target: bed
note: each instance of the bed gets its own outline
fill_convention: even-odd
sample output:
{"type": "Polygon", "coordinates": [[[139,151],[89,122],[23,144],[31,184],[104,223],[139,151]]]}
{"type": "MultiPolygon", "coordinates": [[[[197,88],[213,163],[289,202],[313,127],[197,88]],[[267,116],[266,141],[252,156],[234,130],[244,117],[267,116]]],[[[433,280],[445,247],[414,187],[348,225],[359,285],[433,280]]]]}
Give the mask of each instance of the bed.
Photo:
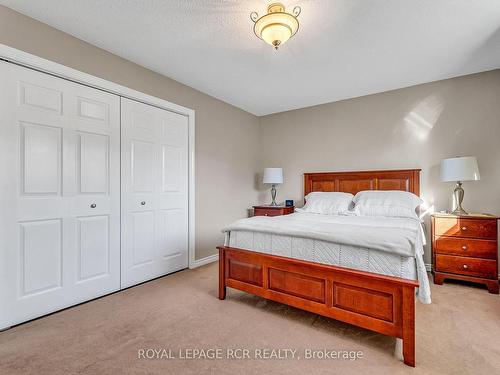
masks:
{"type": "MultiPolygon", "coordinates": [[[[408,220],[391,218],[329,217],[304,213],[296,213],[275,218],[259,218],[238,222],[226,229],[225,245],[219,247],[219,299],[225,299],[227,286],[351,324],[402,339],[404,364],[415,367],[415,296],[418,289],[418,298],[425,303],[430,303],[429,285],[422,257],[423,250],[422,243],[415,244],[422,250],[414,255],[406,251],[408,238],[414,234],[417,223],[408,220]],[[385,251],[387,246],[402,250],[395,253],[385,251]],[[386,241],[390,237],[400,241],[386,241]],[[336,235],[331,237],[332,227],[336,235]]],[[[351,172],[310,173],[304,174],[304,195],[317,191],[357,193],[366,190],[403,190],[419,195],[419,169],[403,170],[351,172]]]]}

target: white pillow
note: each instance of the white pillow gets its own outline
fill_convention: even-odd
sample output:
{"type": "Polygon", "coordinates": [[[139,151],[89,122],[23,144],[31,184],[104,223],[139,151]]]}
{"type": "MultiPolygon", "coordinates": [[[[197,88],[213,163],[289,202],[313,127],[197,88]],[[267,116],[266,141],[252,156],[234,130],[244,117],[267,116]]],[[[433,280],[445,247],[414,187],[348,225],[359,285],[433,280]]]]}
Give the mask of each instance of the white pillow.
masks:
{"type": "Polygon", "coordinates": [[[330,215],[337,215],[345,213],[348,211],[354,197],[351,193],[335,192],[312,192],[305,197],[306,203],[304,207],[298,211],[330,215]]]}
{"type": "Polygon", "coordinates": [[[417,218],[416,209],[423,202],[419,197],[412,193],[403,191],[391,191],[370,190],[366,191],[362,191],[357,193],[353,200],[354,204],[354,213],[359,216],[374,216],[397,217],[417,218]]]}

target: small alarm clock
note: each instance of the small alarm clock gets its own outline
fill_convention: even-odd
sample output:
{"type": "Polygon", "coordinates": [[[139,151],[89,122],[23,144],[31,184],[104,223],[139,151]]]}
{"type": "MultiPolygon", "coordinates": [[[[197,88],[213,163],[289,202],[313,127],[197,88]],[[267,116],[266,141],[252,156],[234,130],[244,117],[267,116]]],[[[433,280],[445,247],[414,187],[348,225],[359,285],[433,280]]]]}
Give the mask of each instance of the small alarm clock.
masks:
{"type": "Polygon", "coordinates": [[[286,207],[290,207],[294,206],[294,201],[292,200],[285,200],[285,205],[286,207]]]}

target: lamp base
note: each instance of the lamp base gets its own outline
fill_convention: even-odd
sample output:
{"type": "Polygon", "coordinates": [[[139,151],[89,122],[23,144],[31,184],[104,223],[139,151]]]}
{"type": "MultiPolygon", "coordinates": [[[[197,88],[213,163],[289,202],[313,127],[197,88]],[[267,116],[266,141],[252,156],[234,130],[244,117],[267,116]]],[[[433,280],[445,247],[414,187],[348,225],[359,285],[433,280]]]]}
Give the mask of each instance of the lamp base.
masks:
{"type": "Polygon", "coordinates": [[[462,207],[462,203],[464,196],[464,191],[462,187],[462,182],[458,181],[455,187],[453,194],[455,199],[456,207],[451,213],[454,215],[468,215],[468,214],[462,207]]]}
{"type": "Polygon", "coordinates": [[[272,201],[270,205],[273,206],[277,206],[276,199],[277,192],[276,191],[275,185],[273,184],[271,189],[271,193],[272,201]]]}
{"type": "Polygon", "coordinates": [[[459,209],[458,207],[450,213],[453,215],[462,216],[468,215],[468,211],[467,213],[463,208],[460,207],[459,209]]]}

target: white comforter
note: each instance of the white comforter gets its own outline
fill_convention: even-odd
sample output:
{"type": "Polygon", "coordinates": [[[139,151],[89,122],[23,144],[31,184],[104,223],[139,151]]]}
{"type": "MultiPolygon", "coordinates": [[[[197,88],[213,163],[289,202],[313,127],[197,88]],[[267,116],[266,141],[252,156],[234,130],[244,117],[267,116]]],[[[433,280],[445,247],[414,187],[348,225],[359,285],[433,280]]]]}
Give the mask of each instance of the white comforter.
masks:
{"type": "Polygon", "coordinates": [[[289,215],[274,217],[258,216],[237,221],[222,230],[223,232],[238,231],[248,231],[269,233],[321,240],[335,243],[368,248],[408,257],[415,257],[417,266],[417,273],[420,285],[419,299],[425,303],[430,303],[430,295],[429,284],[423,259],[423,246],[425,239],[419,219],[358,216],[324,215],[297,212],[289,215]]]}

